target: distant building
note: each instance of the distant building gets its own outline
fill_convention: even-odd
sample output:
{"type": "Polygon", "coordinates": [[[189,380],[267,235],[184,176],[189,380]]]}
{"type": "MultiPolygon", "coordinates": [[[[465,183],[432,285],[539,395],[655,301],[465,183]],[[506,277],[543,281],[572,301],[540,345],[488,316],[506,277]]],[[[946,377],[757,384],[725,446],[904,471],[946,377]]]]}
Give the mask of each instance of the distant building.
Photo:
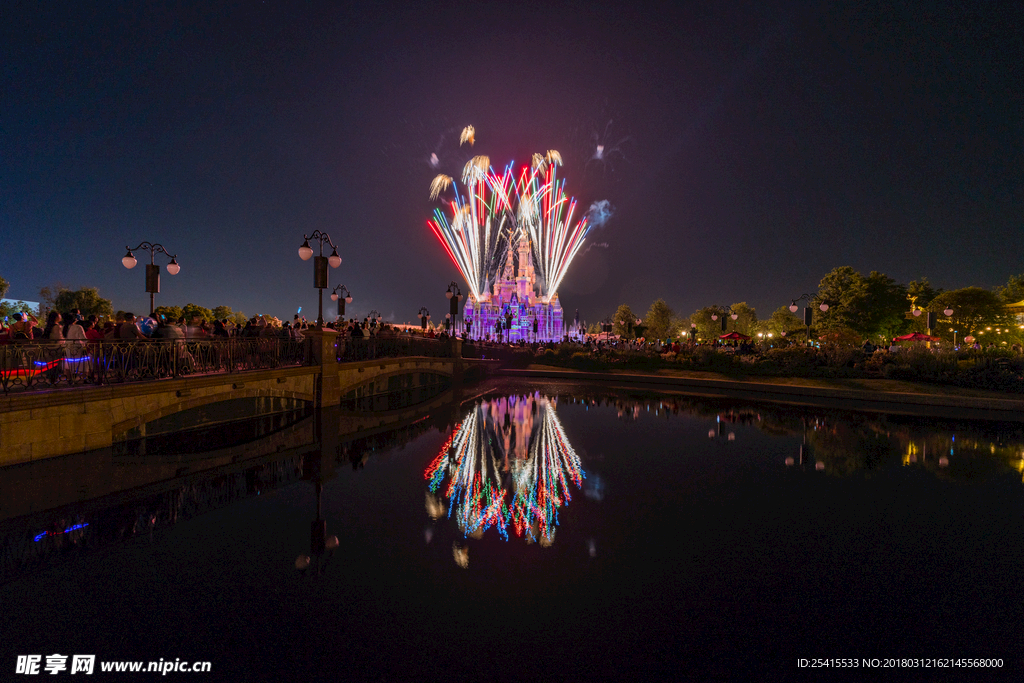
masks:
{"type": "Polygon", "coordinates": [[[1014,316],[1015,319],[1018,325],[1024,324],[1024,300],[1016,303],[1006,305],[1007,312],[1014,316]]]}
{"type": "Polygon", "coordinates": [[[21,304],[24,304],[28,306],[33,314],[38,314],[40,305],[39,302],[21,300],[9,299],[5,298],[0,300],[0,304],[6,304],[12,308],[17,307],[21,304]]]}

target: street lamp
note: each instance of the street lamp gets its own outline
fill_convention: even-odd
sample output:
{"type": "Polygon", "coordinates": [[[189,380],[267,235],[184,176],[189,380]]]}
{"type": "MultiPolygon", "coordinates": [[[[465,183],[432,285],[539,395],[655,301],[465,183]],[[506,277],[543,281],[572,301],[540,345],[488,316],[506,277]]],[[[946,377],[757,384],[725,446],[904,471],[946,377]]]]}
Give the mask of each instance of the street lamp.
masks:
{"type": "Polygon", "coordinates": [[[738,314],[732,311],[731,306],[720,307],[716,306],[711,316],[712,321],[716,321],[719,319],[718,310],[722,311],[721,322],[721,331],[724,332],[727,330],[727,324],[726,315],[734,321],[738,320],[738,314]]]}
{"type": "Polygon", "coordinates": [[[122,258],[122,263],[126,269],[133,269],[137,263],[132,251],[141,249],[149,251],[151,256],[151,263],[146,265],[146,290],[150,295],[150,316],[155,315],[154,295],[160,291],[159,268],[155,263],[155,253],[159,252],[169,256],[171,260],[166,266],[167,270],[171,275],[175,275],[180,271],[180,267],[176,260],[175,255],[169,254],[162,245],[144,241],[138,246],[133,249],[126,247],[127,254],[122,258]]]}
{"type": "Polygon", "coordinates": [[[310,236],[304,236],[304,243],[298,250],[299,257],[304,261],[308,261],[312,256],[314,263],[314,287],[319,290],[319,301],[317,325],[318,330],[323,330],[322,294],[324,289],[328,288],[328,266],[335,268],[339,267],[342,261],[333,242],[328,234],[316,229],[310,236]],[[319,255],[314,257],[313,250],[308,243],[311,239],[319,242],[319,255]],[[332,247],[332,254],[328,257],[323,256],[325,242],[332,247]]]}
{"type": "Polygon", "coordinates": [[[345,305],[353,301],[351,294],[345,285],[339,285],[332,291],[331,299],[338,302],[338,315],[340,318],[344,318],[345,312],[345,305]]]}
{"type": "Polygon", "coordinates": [[[447,288],[445,295],[449,300],[449,312],[445,319],[451,321],[451,332],[454,336],[455,330],[455,326],[459,310],[459,303],[463,297],[457,281],[452,281],[447,288]]]}
{"type": "Polygon", "coordinates": [[[421,326],[425,333],[427,327],[427,321],[431,318],[429,310],[422,306],[418,313],[421,319],[421,326]]]}
{"type": "MultiPolygon", "coordinates": [[[[804,323],[807,329],[807,345],[811,346],[810,335],[810,328],[812,321],[812,310],[810,306],[804,307],[804,323]]],[[[794,299],[788,309],[794,314],[798,310],[797,301],[806,300],[810,303],[811,295],[804,293],[801,297],[794,299]]],[[[830,307],[828,303],[822,302],[818,307],[821,312],[827,312],[830,307]]]]}

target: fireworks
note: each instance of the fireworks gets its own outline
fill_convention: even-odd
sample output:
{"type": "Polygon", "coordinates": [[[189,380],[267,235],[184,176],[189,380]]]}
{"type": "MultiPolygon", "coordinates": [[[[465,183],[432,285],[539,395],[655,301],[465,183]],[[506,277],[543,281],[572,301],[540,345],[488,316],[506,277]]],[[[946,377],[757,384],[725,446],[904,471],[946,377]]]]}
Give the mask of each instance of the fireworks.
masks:
{"type": "Polygon", "coordinates": [[[468,141],[471,147],[475,142],[475,130],[473,126],[469,125],[464,128],[460,136],[460,146],[468,141]]]}
{"type": "Polygon", "coordinates": [[[481,533],[493,526],[507,540],[509,527],[529,540],[549,544],[553,541],[559,508],[571,501],[570,482],[579,488],[585,476],[579,458],[570,445],[550,399],[534,395],[499,398],[474,407],[425,472],[432,494],[441,491],[444,479],[450,480],[442,495],[449,500],[448,516],[454,516],[465,536],[481,533]]]}
{"type": "Polygon", "coordinates": [[[450,187],[453,181],[452,177],[442,174],[440,174],[431,182],[430,195],[431,200],[436,200],[440,193],[450,187]]]}
{"type": "MultiPolygon", "coordinates": [[[[586,215],[575,221],[576,201],[565,194],[565,181],[558,178],[556,169],[563,164],[561,156],[557,150],[549,150],[544,154],[533,154],[531,165],[515,176],[511,162],[501,174],[492,169],[488,156],[475,156],[466,163],[462,172],[463,194],[456,189],[454,199],[448,202],[447,210],[437,209],[428,224],[442,243],[467,282],[476,301],[484,296],[497,274],[503,252],[499,249],[503,239],[515,239],[524,235],[529,239],[542,300],[549,301],[554,297],[572,261],[579,251],[590,228],[586,215]]],[[[430,187],[430,197],[434,201],[454,184],[452,177],[442,174],[435,178],[430,187]]],[[[474,131],[470,125],[463,131],[462,140],[472,143],[474,131]]]]}

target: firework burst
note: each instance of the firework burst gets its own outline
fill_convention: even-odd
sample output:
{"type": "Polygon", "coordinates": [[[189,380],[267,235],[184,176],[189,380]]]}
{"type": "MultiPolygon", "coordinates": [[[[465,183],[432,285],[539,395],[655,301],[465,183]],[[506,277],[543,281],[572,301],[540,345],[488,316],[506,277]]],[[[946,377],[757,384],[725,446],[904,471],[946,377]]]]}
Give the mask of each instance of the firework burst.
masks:
{"type": "MultiPolygon", "coordinates": [[[[525,236],[529,239],[542,299],[549,301],[554,297],[572,261],[578,253],[590,228],[586,215],[576,220],[576,201],[565,194],[565,181],[558,178],[556,169],[562,165],[562,157],[556,149],[533,155],[531,167],[525,167],[516,176],[511,162],[500,174],[493,169],[487,156],[474,156],[464,166],[461,176],[464,193],[456,187],[454,199],[447,202],[445,209],[436,209],[429,225],[459,269],[477,300],[485,296],[498,271],[503,253],[500,248],[503,239],[525,236]]],[[[430,187],[430,200],[436,200],[455,183],[449,175],[436,176],[430,187]]]]}

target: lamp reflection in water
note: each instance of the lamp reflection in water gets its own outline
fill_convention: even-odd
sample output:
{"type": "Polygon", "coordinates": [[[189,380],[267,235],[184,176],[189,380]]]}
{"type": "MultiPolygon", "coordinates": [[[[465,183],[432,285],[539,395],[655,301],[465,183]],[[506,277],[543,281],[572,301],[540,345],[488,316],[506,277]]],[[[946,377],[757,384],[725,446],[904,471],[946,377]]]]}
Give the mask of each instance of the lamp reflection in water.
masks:
{"type": "MultiPolygon", "coordinates": [[[[480,538],[490,527],[495,527],[501,537],[507,540],[509,528],[526,540],[548,546],[554,541],[559,509],[571,501],[572,487],[581,488],[585,476],[579,457],[569,443],[555,410],[555,400],[536,395],[502,397],[484,401],[472,408],[425,472],[428,485],[427,512],[435,519],[446,513],[449,518],[454,516],[462,533],[468,537],[480,538]]],[[[468,566],[468,546],[456,543],[453,548],[456,562],[463,567],[468,566]]]]}

